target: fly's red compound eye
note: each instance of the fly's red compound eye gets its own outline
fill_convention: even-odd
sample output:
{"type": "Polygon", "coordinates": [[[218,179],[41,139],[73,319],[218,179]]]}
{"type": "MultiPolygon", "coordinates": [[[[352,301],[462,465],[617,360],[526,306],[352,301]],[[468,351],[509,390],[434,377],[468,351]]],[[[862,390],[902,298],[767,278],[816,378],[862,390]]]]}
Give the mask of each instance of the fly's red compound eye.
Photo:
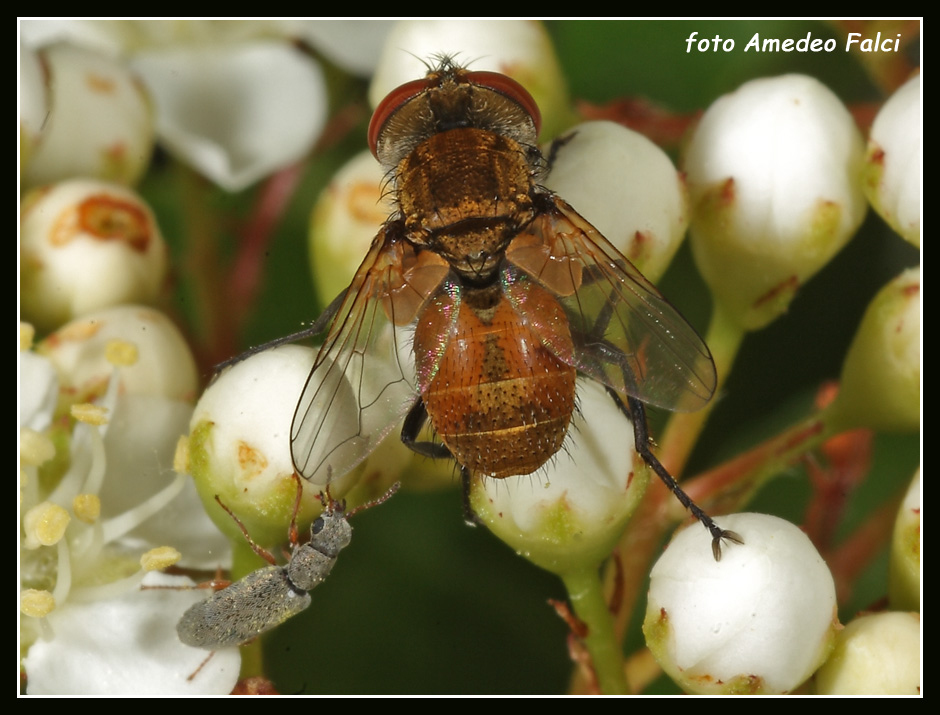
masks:
{"type": "MultiPolygon", "coordinates": [[[[537,135],[540,130],[541,120],[539,108],[530,93],[520,84],[508,76],[496,72],[484,71],[462,71],[457,78],[458,83],[468,84],[497,92],[518,104],[532,119],[537,135]]],[[[430,78],[426,77],[403,84],[388,94],[377,107],[371,119],[368,134],[369,147],[373,155],[377,157],[377,145],[379,136],[384,126],[391,116],[412,99],[431,87],[439,83],[439,77],[430,78]]]]}
{"type": "Polygon", "coordinates": [[[406,83],[398,87],[386,96],[377,107],[370,122],[368,133],[368,143],[373,156],[377,156],[377,143],[379,133],[390,116],[410,100],[425,90],[429,85],[428,78],[424,78],[406,83]]]}
{"type": "Polygon", "coordinates": [[[493,90],[511,99],[521,106],[531,117],[535,126],[536,135],[540,132],[541,124],[541,118],[539,108],[530,93],[518,82],[507,76],[496,72],[482,71],[472,71],[466,73],[465,79],[472,84],[493,90]]]}

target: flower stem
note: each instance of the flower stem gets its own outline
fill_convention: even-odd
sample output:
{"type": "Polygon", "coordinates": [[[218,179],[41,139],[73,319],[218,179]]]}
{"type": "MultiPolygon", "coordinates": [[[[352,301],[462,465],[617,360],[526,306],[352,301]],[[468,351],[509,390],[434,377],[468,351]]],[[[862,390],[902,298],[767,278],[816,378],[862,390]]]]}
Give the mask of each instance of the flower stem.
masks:
{"type": "Polygon", "coordinates": [[[613,620],[604,597],[598,569],[593,566],[561,575],[568,593],[570,602],[578,618],[586,625],[587,631],[583,641],[591,657],[595,674],[600,692],[604,694],[625,694],[629,692],[625,676],[622,649],[615,633],[613,620]]]}
{"type": "MultiPolygon", "coordinates": [[[[713,399],[705,408],[693,413],[675,414],[671,418],[660,440],[660,460],[671,474],[678,475],[682,472],[710,413],[718,401],[713,399]]],[[[717,383],[715,393],[719,395],[730,372],[746,333],[737,321],[733,320],[720,303],[716,302],[706,338],[706,342],[712,353],[717,372],[717,383]]]]}

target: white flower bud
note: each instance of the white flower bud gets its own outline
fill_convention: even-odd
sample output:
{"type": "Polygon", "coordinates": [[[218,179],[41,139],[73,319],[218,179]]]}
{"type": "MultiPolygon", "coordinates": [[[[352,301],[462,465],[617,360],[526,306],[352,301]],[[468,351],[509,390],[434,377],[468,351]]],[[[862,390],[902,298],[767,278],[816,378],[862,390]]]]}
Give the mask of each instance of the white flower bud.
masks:
{"type": "Polygon", "coordinates": [[[286,33],[303,38],[331,61],[347,71],[362,77],[369,77],[374,73],[384,43],[393,26],[393,22],[386,20],[356,20],[297,20],[279,21],[286,33]]]}
{"type": "Polygon", "coordinates": [[[562,574],[598,563],[609,555],[626,524],[643,495],[650,472],[635,450],[632,424],[613,402],[605,388],[593,381],[579,380],[578,387],[580,409],[573,418],[565,448],[533,478],[475,479],[471,492],[471,503],[477,516],[502,540],[530,561],[556,574],[562,574]]]}
{"type": "Polygon", "coordinates": [[[314,283],[320,299],[326,304],[347,288],[377,233],[394,208],[388,198],[383,199],[384,172],[370,152],[366,150],[352,158],[333,178],[316,203],[310,220],[309,246],[313,267],[314,283]]]}
{"type": "Polygon", "coordinates": [[[874,208],[894,230],[915,246],[920,246],[921,183],[922,179],[923,147],[920,74],[918,74],[897,90],[881,109],[872,125],[868,145],[865,190],[874,208]]]}
{"type": "MultiPolygon", "coordinates": [[[[220,529],[234,539],[244,539],[232,519],[215,504],[215,495],[243,521],[249,533],[257,543],[267,546],[283,542],[292,515],[296,489],[291,451],[291,425],[296,405],[314,360],[315,351],[301,346],[289,345],[258,353],[224,371],[205,391],[198,402],[190,424],[189,464],[199,492],[210,515],[220,529]]],[[[319,488],[305,487],[298,518],[298,526],[320,513],[319,488]]],[[[331,494],[339,499],[349,487],[352,477],[346,476],[331,483],[331,494]]]]}
{"type": "Polygon", "coordinates": [[[759,514],[734,514],[717,520],[723,529],[730,529],[742,536],[744,544],[725,551],[720,562],[712,558],[709,541],[694,524],[677,534],[653,568],[644,631],[648,645],[663,669],[687,692],[712,694],[793,692],[819,667],[830,650],[837,625],[835,589],[829,569],[805,534],[797,527],[777,517],[759,514]]]}
{"type": "Polygon", "coordinates": [[[560,195],[594,226],[649,279],[654,282],[662,276],[679,246],[687,229],[689,212],[687,191],[675,167],[664,152],[642,135],[612,122],[596,121],[576,126],[560,138],[545,185],[560,195]]]}
{"type": "Polygon", "coordinates": [[[74,180],[35,190],[25,197],[22,204],[20,249],[21,307],[24,318],[45,329],[55,328],[70,320],[93,311],[124,303],[153,301],[162,285],[166,271],[167,249],[152,212],[145,202],[131,190],[121,186],[92,180],[74,180]]]}
{"type": "Polygon", "coordinates": [[[843,429],[862,427],[890,431],[908,431],[920,429],[920,378],[921,308],[920,267],[906,270],[881,290],[868,306],[844,361],[838,397],[831,407],[831,414],[843,429]]]}
{"type": "Polygon", "coordinates": [[[920,615],[915,613],[886,612],[856,618],[839,633],[832,654],[815,676],[817,693],[827,695],[917,695],[921,694],[920,669],[920,615]]]}
{"type": "Polygon", "coordinates": [[[24,174],[24,182],[31,187],[81,176],[94,177],[129,185],[136,183],[149,164],[154,141],[154,133],[148,97],[140,84],[130,71],[116,60],[77,46],[59,44],[39,50],[47,77],[49,114],[45,118],[38,145],[24,174]]]}
{"type": "Polygon", "coordinates": [[[684,163],[692,204],[692,247],[699,268],[717,299],[742,326],[751,330],[763,327],[785,311],[799,287],[813,275],[853,236],[867,210],[860,182],[864,144],[851,116],[833,92],[815,79],[797,74],[779,77],[752,81],[716,101],[705,113],[689,145],[684,163]]]}
{"type": "Polygon", "coordinates": [[[567,94],[561,69],[549,36],[541,23],[528,21],[446,19],[442,20],[411,20],[398,22],[388,36],[369,91],[370,104],[375,107],[391,92],[402,84],[424,77],[442,53],[452,57],[458,65],[467,65],[472,71],[496,71],[510,76],[526,88],[539,106],[543,119],[543,136],[554,136],[560,128],[559,122],[567,118],[567,94]]]}
{"type": "Polygon", "coordinates": [[[890,561],[889,600],[894,609],[918,611],[921,606],[920,594],[921,586],[920,572],[921,568],[921,471],[919,467],[901,505],[895,523],[892,541],[890,561]]]}

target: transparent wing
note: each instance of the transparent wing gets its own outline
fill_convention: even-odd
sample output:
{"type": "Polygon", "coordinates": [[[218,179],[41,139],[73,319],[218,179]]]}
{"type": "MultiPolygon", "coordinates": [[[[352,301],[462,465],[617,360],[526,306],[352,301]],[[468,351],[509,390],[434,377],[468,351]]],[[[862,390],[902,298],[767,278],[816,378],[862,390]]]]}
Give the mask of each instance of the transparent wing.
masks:
{"type": "Polygon", "coordinates": [[[317,484],[325,484],[349,471],[371,453],[414,403],[417,396],[412,349],[402,328],[414,320],[421,308],[438,290],[449,270],[445,262],[428,252],[418,253],[400,237],[397,224],[391,222],[380,232],[347,291],[318,354],[297,405],[291,429],[291,446],[294,465],[299,474],[317,484]]]}
{"type": "Polygon", "coordinates": [[[641,273],[602,235],[563,200],[553,196],[554,204],[540,215],[508,246],[503,281],[508,297],[526,321],[533,326],[559,358],[595,380],[649,404],[676,411],[694,411],[707,404],[716,387],[716,374],[710,351],[695,330],[641,273]],[[570,338],[560,338],[557,326],[544,324],[539,314],[527,315],[525,306],[533,279],[556,295],[569,320],[570,338]]]}

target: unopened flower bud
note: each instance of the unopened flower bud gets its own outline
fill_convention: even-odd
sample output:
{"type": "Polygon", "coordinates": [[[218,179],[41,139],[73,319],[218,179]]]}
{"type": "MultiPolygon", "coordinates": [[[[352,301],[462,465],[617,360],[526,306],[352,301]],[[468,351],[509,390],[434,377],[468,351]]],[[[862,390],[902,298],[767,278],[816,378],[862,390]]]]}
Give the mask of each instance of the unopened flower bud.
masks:
{"type": "Polygon", "coordinates": [[[889,599],[893,609],[919,611],[921,606],[920,596],[921,582],[921,470],[918,469],[911,483],[899,510],[895,523],[891,548],[889,578],[889,599]]]}
{"type": "Polygon", "coordinates": [[[664,152],[642,135],[612,122],[585,122],[573,128],[559,139],[555,149],[549,150],[553,158],[550,172],[543,183],[556,192],[595,227],[649,279],[654,282],[662,276],[685,235],[689,213],[687,191],[675,167],[664,152]]]}
{"type": "Polygon", "coordinates": [[[31,187],[81,176],[94,177],[129,185],[136,182],[148,166],[154,142],[154,131],[149,100],[142,85],[126,67],[114,59],[84,48],[66,44],[55,44],[38,51],[45,70],[49,109],[35,150],[25,171],[25,182],[31,187]]]}
{"type": "Polygon", "coordinates": [[[393,211],[391,203],[383,198],[383,169],[369,151],[364,151],[348,162],[334,177],[319,198],[311,216],[309,238],[310,253],[315,286],[320,299],[326,304],[346,289],[380,228],[393,211]]]}
{"type": "Polygon", "coordinates": [[[579,384],[580,410],[575,414],[566,446],[546,467],[531,479],[475,479],[471,491],[471,503],[477,516],[501,539],[525,558],[554,573],[562,575],[600,562],[610,554],[644,492],[650,472],[634,448],[632,425],[601,386],[589,380],[579,384]]]}
{"type": "Polygon", "coordinates": [[[73,321],[48,337],[37,348],[37,352],[49,359],[58,371],[61,381],[75,394],[87,399],[101,393],[116,369],[113,361],[128,362],[130,353],[136,352],[136,359],[129,365],[120,367],[119,379],[125,393],[192,401],[196,391],[198,380],[194,358],[182,334],[164,314],[150,307],[125,305],[92,313],[73,321]]]}
{"type": "Polygon", "coordinates": [[[797,290],[838,252],[860,226],[867,206],[860,186],[864,144],[851,116],[836,96],[817,80],[800,74],[747,82],[736,91],[719,99],[706,111],[687,150],[684,163],[693,209],[691,236],[693,252],[699,268],[719,303],[746,329],[759,329],[786,311],[797,290]]]}
{"type": "Polygon", "coordinates": [[[832,654],[815,676],[816,693],[828,695],[919,695],[921,690],[920,673],[920,616],[916,613],[886,612],[856,618],[839,633],[832,654]]]}
{"type": "Polygon", "coordinates": [[[21,304],[24,317],[43,329],[51,329],[91,311],[129,302],[152,302],[163,284],[166,270],[166,246],[151,210],[139,196],[123,186],[85,179],[77,179],[33,191],[24,198],[22,205],[20,251],[21,304]]]}
{"type": "Polygon", "coordinates": [[[830,407],[832,417],[842,429],[861,427],[889,431],[910,431],[920,429],[920,356],[921,320],[920,267],[906,270],[881,290],[868,306],[844,361],[838,398],[830,407]]]}
{"type": "MultiPolygon", "coordinates": [[[[245,540],[234,521],[217,506],[215,497],[240,518],[255,542],[268,546],[282,542],[290,522],[297,491],[291,454],[291,423],[298,400],[312,365],[315,353],[309,348],[291,345],[258,353],[227,369],[207,388],[197,403],[190,426],[189,465],[199,493],[208,512],[218,527],[232,539],[245,540]]],[[[305,486],[297,524],[308,523],[321,509],[317,489],[305,486]]],[[[349,486],[341,479],[331,484],[332,495],[338,499],[349,486]]]]}
{"type": "Polygon", "coordinates": [[[835,587],[828,567],[801,529],[777,517],[759,514],[734,514],[717,520],[723,529],[731,529],[742,537],[745,544],[726,551],[720,561],[713,560],[709,542],[695,526],[683,530],[672,541],[652,570],[647,612],[643,628],[649,648],[665,671],[687,692],[704,694],[765,693],[788,693],[800,686],[822,664],[831,648],[837,626],[835,587]]]}
{"type": "Polygon", "coordinates": [[[881,109],[872,126],[867,148],[865,190],[873,207],[895,231],[915,246],[920,246],[921,185],[923,162],[923,146],[920,77],[919,73],[897,90],[881,109]]]}

